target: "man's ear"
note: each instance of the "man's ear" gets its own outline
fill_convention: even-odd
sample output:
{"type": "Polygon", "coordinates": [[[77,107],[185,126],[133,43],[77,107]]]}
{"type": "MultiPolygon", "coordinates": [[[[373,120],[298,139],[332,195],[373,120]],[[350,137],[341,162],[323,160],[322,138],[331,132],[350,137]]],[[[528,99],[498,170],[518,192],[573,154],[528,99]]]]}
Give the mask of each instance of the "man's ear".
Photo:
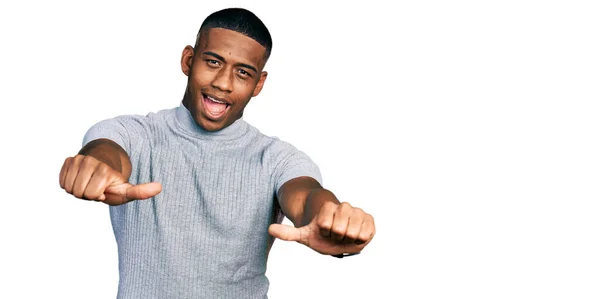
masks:
{"type": "Polygon", "coordinates": [[[189,76],[192,67],[194,55],[194,48],[188,44],[184,49],[182,53],[181,62],[181,66],[183,73],[187,76],[189,76]]]}
{"type": "Polygon", "coordinates": [[[259,80],[254,90],[252,97],[254,97],[258,95],[261,91],[266,80],[268,73],[264,71],[262,71],[259,80]]]}

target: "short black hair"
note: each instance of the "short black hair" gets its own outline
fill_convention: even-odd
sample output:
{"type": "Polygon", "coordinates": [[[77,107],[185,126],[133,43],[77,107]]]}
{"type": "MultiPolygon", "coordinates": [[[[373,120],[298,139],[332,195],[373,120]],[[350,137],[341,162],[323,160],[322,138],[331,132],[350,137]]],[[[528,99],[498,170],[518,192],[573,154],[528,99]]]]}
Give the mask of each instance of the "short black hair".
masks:
{"type": "Polygon", "coordinates": [[[241,8],[227,8],[213,13],[206,18],[202,24],[198,32],[195,47],[197,48],[200,41],[201,34],[213,28],[221,28],[231,30],[245,35],[253,39],[266,48],[265,57],[267,60],[270,55],[272,47],[272,39],[269,31],[265,25],[255,14],[248,10],[241,8]]]}

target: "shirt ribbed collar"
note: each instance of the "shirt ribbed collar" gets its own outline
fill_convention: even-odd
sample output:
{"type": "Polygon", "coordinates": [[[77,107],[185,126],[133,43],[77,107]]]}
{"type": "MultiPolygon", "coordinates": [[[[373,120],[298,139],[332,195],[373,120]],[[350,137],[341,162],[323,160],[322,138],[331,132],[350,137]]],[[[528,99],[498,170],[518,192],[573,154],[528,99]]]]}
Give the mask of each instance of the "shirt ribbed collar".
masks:
{"type": "Polygon", "coordinates": [[[231,140],[239,138],[246,134],[250,126],[241,118],[230,125],[218,131],[207,131],[197,124],[193,118],[189,110],[181,103],[179,107],[176,108],[176,118],[179,125],[188,133],[195,137],[213,140],[231,140]]]}

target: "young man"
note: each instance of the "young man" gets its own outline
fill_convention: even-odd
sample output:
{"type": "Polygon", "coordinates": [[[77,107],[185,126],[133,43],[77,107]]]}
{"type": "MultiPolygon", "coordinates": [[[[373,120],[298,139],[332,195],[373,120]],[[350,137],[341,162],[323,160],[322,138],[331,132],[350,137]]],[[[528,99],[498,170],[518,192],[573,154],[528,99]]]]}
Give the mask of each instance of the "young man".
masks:
{"type": "Polygon", "coordinates": [[[120,278],[118,298],[266,298],[269,283],[265,275],[267,257],[274,238],[299,242],[322,254],[335,255],[360,252],[371,240],[375,233],[374,218],[360,209],[338,201],[333,193],[322,187],[319,169],[308,156],[291,145],[276,138],[265,136],[242,119],[243,112],[250,99],[260,93],[267,77],[264,67],[270,55],[272,41],[267,28],[253,13],[242,9],[227,9],[211,14],[202,24],[194,47],[185,46],[181,60],[182,71],[189,79],[180,107],[142,116],[128,115],[102,121],[93,126],[84,137],[83,147],[77,155],[66,159],[60,173],[60,186],[78,198],[103,202],[110,205],[110,217],[118,245],[120,278]],[[284,215],[292,221],[295,227],[280,225],[284,215]]]}

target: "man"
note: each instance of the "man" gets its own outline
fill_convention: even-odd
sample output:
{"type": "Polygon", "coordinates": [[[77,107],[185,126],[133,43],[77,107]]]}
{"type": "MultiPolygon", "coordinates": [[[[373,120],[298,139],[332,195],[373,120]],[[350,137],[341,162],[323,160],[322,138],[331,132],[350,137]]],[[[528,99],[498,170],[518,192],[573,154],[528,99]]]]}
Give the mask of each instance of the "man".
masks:
{"type": "Polygon", "coordinates": [[[319,169],[308,156],[291,145],[276,138],[265,136],[242,119],[243,111],[251,98],[260,94],[268,73],[263,71],[272,47],[271,37],[265,25],[252,13],[243,9],[226,9],[211,14],[202,24],[194,47],[185,46],[181,60],[182,71],[189,79],[180,107],[142,116],[126,115],[99,122],[88,131],[79,154],[66,159],[60,172],[60,186],[78,198],[103,202],[110,205],[111,220],[118,246],[120,278],[118,292],[118,298],[266,298],[269,283],[265,275],[267,257],[274,237],[301,243],[322,254],[335,255],[359,253],[375,235],[374,217],[347,203],[340,203],[332,193],[322,187],[319,169]],[[284,215],[292,221],[295,227],[280,225],[284,215]]]}

